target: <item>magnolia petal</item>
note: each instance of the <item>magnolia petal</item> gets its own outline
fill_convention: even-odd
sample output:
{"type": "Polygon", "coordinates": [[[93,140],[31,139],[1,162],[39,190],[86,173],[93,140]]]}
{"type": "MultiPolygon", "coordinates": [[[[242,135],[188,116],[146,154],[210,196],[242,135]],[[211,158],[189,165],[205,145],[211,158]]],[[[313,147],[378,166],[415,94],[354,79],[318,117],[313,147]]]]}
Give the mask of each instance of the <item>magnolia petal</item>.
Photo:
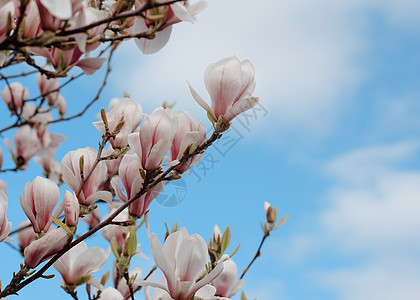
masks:
{"type": "Polygon", "coordinates": [[[191,13],[183,3],[177,2],[178,3],[173,3],[171,6],[171,8],[174,13],[176,17],[183,21],[194,23],[195,19],[191,13]]]}
{"type": "Polygon", "coordinates": [[[171,291],[175,290],[177,282],[173,269],[168,262],[164,253],[163,248],[156,234],[155,233],[151,233],[149,237],[150,241],[150,245],[152,250],[153,257],[154,259],[156,264],[166,277],[169,291],[171,291]]]}
{"type": "Polygon", "coordinates": [[[96,57],[94,58],[86,58],[79,61],[75,64],[77,66],[82,69],[85,74],[87,75],[91,75],[95,73],[98,69],[100,69],[107,59],[106,58],[96,57]]]}
{"type": "Polygon", "coordinates": [[[208,112],[210,112],[215,120],[216,120],[216,118],[213,111],[210,107],[201,97],[192,87],[190,83],[187,81],[191,93],[196,102],[205,110],[208,112]]]}
{"type": "Polygon", "coordinates": [[[85,204],[89,205],[93,203],[95,201],[101,199],[99,200],[103,200],[106,202],[110,204],[112,204],[112,193],[111,193],[107,191],[99,191],[92,194],[87,198],[84,200],[85,204]]]}
{"type": "MultiPolygon", "coordinates": [[[[137,46],[143,53],[144,54],[152,54],[157,52],[165,46],[169,40],[171,34],[172,28],[172,26],[167,27],[161,31],[155,33],[155,37],[152,39],[140,38],[142,39],[135,39],[135,42],[137,46]]],[[[144,19],[142,22],[144,23],[144,19]]]]}
{"type": "Polygon", "coordinates": [[[201,0],[198,2],[193,4],[188,7],[188,12],[189,10],[190,14],[194,16],[195,15],[203,11],[207,8],[208,4],[209,3],[205,0],[201,0]]]}
{"type": "Polygon", "coordinates": [[[127,196],[122,192],[119,180],[115,177],[114,176],[111,180],[111,186],[112,186],[120,201],[124,202],[124,203],[128,201],[127,196]]]}
{"type": "Polygon", "coordinates": [[[216,288],[213,286],[208,284],[204,286],[197,291],[194,296],[199,298],[202,299],[219,299],[218,297],[214,297],[214,296],[216,292],[216,288]]]}
{"type": "Polygon", "coordinates": [[[232,286],[230,291],[228,295],[227,294],[227,298],[228,296],[229,298],[234,296],[245,283],[245,281],[240,279],[241,280],[237,280],[233,286],[232,286]]]}
{"type": "Polygon", "coordinates": [[[65,20],[70,19],[72,16],[72,5],[71,0],[59,0],[61,1],[53,0],[40,0],[41,4],[54,16],[60,19],[65,20]]]}
{"type": "Polygon", "coordinates": [[[140,280],[138,281],[134,281],[134,284],[141,286],[150,286],[156,288],[158,288],[164,290],[169,294],[169,292],[166,286],[163,284],[157,282],[153,282],[148,280],[140,280]]]}
{"type": "Polygon", "coordinates": [[[204,286],[208,284],[216,278],[222,272],[224,267],[223,262],[223,258],[225,255],[222,258],[213,270],[207,275],[202,279],[195,284],[195,285],[191,287],[188,294],[189,296],[187,297],[188,299],[195,295],[193,294],[204,286]]]}
{"type": "Polygon", "coordinates": [[[227,112],[224,117],[224,121],[229,122],[239,114],[243,112],[252,108],[258,104],[259,98],[257,97],[248,97],[250,98],[241,99],[236,102],[227,112]]]}
{"type": "Polygon", "coordinates": [[[148,158],[146,164],[145,169],[148,170],[153,169],[158,167],[163,159],[163,158],[168,152],[172,144],[172,138],[162,138],[155,144],[151,150],[148,158]]]}

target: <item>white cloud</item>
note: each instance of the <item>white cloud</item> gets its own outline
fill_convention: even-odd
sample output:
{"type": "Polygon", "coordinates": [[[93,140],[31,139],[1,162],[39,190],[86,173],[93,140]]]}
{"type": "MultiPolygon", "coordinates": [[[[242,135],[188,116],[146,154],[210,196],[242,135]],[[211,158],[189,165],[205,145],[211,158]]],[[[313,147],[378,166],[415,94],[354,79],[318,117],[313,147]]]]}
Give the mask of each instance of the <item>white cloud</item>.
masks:
{"type": "Polygon", "coordinates": [[[420,148],[418,142],[403,142],[398,144],[357,150],[332,160],[327,168],[330,175],[338,182],[329,192],[330,206],[319,215],[319,247],[336,256],[341,257],[344,267],[336,265],[330,271],[318,270],[322,284],[336,292],[340,299],[350,300],[363,299],[417,299],[420,292],[419,280],[420,250],[420,172],[399,165],[412,159],[418,155],[420,148]],[[355,264],[349,266],[351,260],[355,264]]]}
{"type": "Polygon", "coordinates": [[[333,129],[331,124],[348,105],[353,93],[370,73],[369,64],[362,64],[360,57],[368,53],[375,41],[370,30],[375,19],[371,15],[381,16],[386,24],[402,30],[412,30],[420,24],[418,1],[406,0],[400,1],[358,0],[336,1],[328,0],[312,1],[308,0],[282,1],[262,0],[258,2],[247,0],[211,0],[206,11],[197,16],[196,24],[176,24],[168,44],[155,55],[143,56],[133,43],[123,50],[117,64],[123,66],[114,85],[120,90],[124,89],[146,106],[146,112],[165,100],[178,102],[177,108],[190,110],[196,116],[204,119],[205,115],[191,97],[186,84],[187,79],[208,100],[203,81],[203,73],[209,63],[234,54],[241,59],[250,59],[256,67],[257,87],[255,93],[270,112],[262,127],[276,130],[287,127],[300,128],[313,133],[326,133],[333,129]],[[134,58],[129,61],[122,61],[126,57],[134,58]]]}

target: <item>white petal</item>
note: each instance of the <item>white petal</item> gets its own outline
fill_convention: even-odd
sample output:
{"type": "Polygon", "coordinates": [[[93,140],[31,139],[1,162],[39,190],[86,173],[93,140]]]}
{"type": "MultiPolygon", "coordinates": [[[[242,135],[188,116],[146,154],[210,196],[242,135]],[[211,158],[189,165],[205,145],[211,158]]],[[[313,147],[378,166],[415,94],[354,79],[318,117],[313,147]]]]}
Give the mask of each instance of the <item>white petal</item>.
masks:
{"type": "Polygon", "coordinates": [[[53,0],[40,0],[41,4],[54,16],[60,19],[65,20],[70,19],[72,16],[72,5],[71,0],[59,0],[61,1],[53,0]]]}

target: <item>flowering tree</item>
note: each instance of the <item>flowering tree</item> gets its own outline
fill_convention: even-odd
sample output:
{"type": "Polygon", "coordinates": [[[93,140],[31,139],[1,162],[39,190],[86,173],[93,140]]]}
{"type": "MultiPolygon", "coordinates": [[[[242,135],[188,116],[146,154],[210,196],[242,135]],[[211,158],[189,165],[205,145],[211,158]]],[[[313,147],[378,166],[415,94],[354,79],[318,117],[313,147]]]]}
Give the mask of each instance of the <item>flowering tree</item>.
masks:
{"type": "Polygon", "coordinates": [[[1,97],[10,113],[10,119],[4,120],[0,132],[13,132],[13,142],[5,137],[4,143],[10,152],[12,160],[3,162],[3,153],[0,147],[0,173],[25,171],[31,158],[44,169],[43,177],[30,178],[19,197],[20,205],[28,220],[12,231],[12,224],[7,218],[8,201],[6,181],[0,180],[0,241],[12,243],[11,235],[16,234],[23,263],[18,270],[11,270],[11,279],[0,291],[1,298],[13,295],[40,278],[49,278],[45,273],[52,265],[62,276],[61,286],[73,299],[78,299],[78,287],[85,285],[89,299],[135,299],[137,291],[144,289],[145,299],[229,299],[245,284],[242,279],[249,267],[260,254],[260,250],[269,233],[282,224],[287,218],[277,221],[277,210],[265,202],[266,221],[262,223],[263,238],[255,256],[239,278],[237,267],[231,257],[238,249],[229,254],[225,254],[230,240],[229,226],[222,234],[217,225],[208,244],[199,234],[189,234],[187,229],[174,227],[166,234],[163,244],[149,226],[149,204],[165,189],[165,183],[180,179],[187,170],[199,163],[204,152],[227,131],[235,117],[258,104],[259,98],[251,96],[255,87],[254,68],[248,60],[241,61],[235,57],[225,58],[208,66],[203,77],[211,102],[210,106],[190,85],[191,96],[205,110],[214,130],[208,138],[203,123],[197,121],[184,111],[175,111],[166,106],[157,108],[149,115],[143,113],[141,105],[129,97],[111,99],[107,110],[100,111],[100,120],[93,123],[101,135],[98,150],[89,147],[71,150],[58,162],[53,158],[65,136],[50,132],[55,123],[70,121],[84,114],[92,104],[100,99],[111,69],[111,58],[122,41],[134,39],[138,48],[145,54],[156,52],[168,42],[173,25],[180,22],[193,22],[196,15],[207,6],[206,0],[201,0],[192,4],[186,1],[142,0],[0,0],[0,78],[4,83],[1,97]],[[60,92],[77,78],[94,74],[105,65],[105,76],[95,96],[77,114],[67,115],[66,101],[60,92]],[[143,223],[146,228],[155,266],[143,279],[141,267],[132,264],[132,257],[141,254],[137,240],[137,230],[143,223]],[[18,79],[35,74],[40,96],[29,98],[29,90],[18,79]],[[103,267],[112,255],[114,262],[112,273],[113,286],[105,287],[110,276],[108,271],[100,280],[91,275],[103,267]],[[99,232],[109,242],[110,248],[88,247],[84,240],[99,232]],[[100,219],[98,205],[109,205],[109,214],[100,219]],[[89,230],[85,232],[78,230],[79,219],[89,224],[89,230]],[[158,267],[164,276],[155,281],[152,275],[158,267]],[[59,186],[63,184],[67,187],[61,200],[59,186]],[[9,73],[25,64],[23,73],[9,73]],[[75,75],[70,71],[76,66],[83,71],[75,75]],[[151,297],[150,286],[155,288],[151,297]]]}

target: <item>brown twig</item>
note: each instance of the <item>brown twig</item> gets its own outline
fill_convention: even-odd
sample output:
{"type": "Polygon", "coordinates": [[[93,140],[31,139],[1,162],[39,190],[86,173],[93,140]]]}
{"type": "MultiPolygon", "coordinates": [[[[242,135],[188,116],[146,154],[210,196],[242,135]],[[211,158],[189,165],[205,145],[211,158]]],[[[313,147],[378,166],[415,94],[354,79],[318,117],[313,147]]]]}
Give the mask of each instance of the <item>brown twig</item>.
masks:
{"type": "Polygon", "coordinates": [[[266,238],[269,236],[269,232],[267,233],[265,233],[262,239],[255,255],[251,261],[248,265],[244,270],[240,278],[241,280],[254,262],[261,254],[261,252],[260,251],[266,238]]]}

